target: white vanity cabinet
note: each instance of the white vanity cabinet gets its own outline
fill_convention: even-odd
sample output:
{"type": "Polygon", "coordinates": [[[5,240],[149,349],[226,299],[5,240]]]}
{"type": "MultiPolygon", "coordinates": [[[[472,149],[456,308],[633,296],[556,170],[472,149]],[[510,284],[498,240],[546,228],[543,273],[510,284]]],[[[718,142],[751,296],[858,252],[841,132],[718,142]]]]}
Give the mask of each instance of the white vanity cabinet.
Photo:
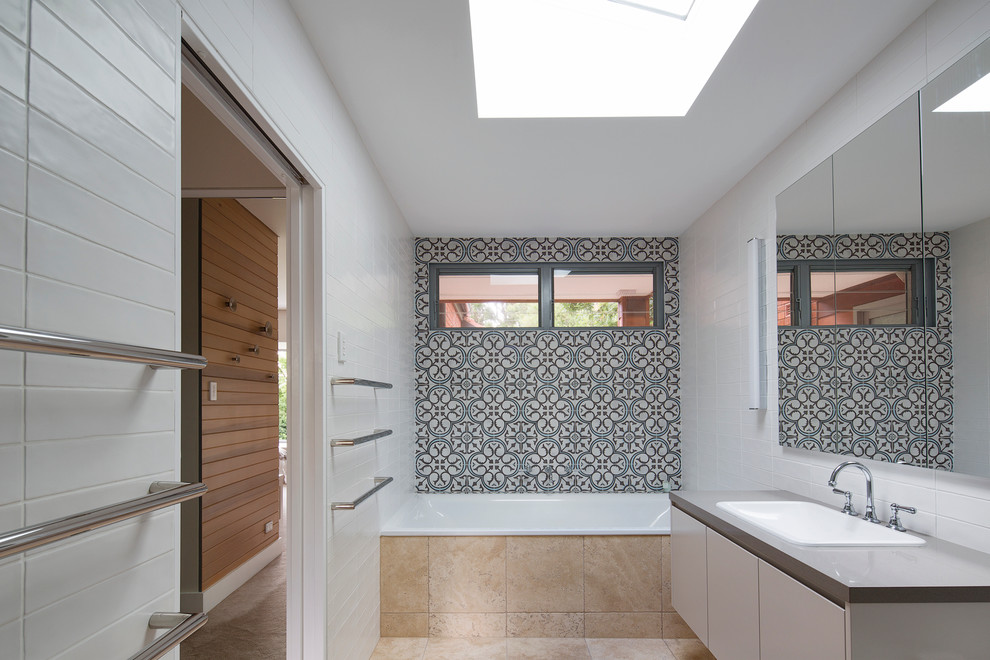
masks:
{"type": "Polygon", "coordinates": [[[675,609],[715,656],[720,660],[845,660],[845,610],[841,608],[675,507],[672,511],[671,553],[672,559],[672,596],[675,609]]]}
{"type": "Polygon", "coordinates": [[[802,584],[761,560],[759,564],[759,643],[761,660],[840,660],[846,658],[845,639],[845,610],[802,584]]]}

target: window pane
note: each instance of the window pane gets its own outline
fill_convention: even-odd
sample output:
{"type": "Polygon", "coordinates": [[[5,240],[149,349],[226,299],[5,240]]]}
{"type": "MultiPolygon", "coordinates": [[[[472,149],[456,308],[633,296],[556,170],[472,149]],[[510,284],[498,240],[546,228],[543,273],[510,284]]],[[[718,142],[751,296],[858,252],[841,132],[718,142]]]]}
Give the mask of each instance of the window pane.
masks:
{"type": "Polygon", "coordinates": [[[554,269],[554,327],[647,327],[653,325],[654,309],[653,273],[574,273],[566,269],[554,269]]]}
{"type": "Polygon", "coordinates": [[[891,269],[887,270],[847,270],[812,272],[812,325],[864,325],[907,324],[912,323],[908,293],[912,286],[909,269],[891,269]]]}
{"type": "Polygon", "coordinates": [[[795,325],[792,316],[792,302],[793,272],[783,272],[777,274],[777,302],[778,326],[786,326],[795,325]]]}
{"type": "Polygon", "coordinates": [[[810,272],[811,284],[811,326],[817,326],[836,325],[835,300],[835,272],[829,271],[810,272]]]}
{"type": "Polygon", "coordinates": [[[837,324],[845,325],[911,324],[908,292],[911,290],[910,271],[886,270],[888,271],[840,271],[836,273],[836,288],[835,305],[837,324]]]}
{"type": "Polygon", "coordinates": [[[438,327],[539,327],[538,297],[539,285],[538,272],[528,273],[489,273],[465,275],[438,275],[438,327]]]}

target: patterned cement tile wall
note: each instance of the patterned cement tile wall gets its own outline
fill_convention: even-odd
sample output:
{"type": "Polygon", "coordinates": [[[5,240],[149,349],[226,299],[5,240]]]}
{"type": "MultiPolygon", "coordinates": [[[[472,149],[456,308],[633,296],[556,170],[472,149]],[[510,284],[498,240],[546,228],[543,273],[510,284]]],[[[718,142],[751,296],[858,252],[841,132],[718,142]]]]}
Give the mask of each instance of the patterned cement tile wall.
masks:
{"type": "Polygon", "coordinates": [[[381,537],[381,633],[382,637],[540,637],[694,638],[694,634],[672,608],[670,592],[670,536],[381,537]]]}
{"type": "Polygon", "coordinates": [[[935,323],[933,327],[874,327],[800,328],[782,327],[778,329],[779,371],[779,439],[781,445],[949,470],[952,466],[953,402],[950,243],[947,233],[777,236],[777,254],[779,260],[862,259],[874,260],[931,257],[935,264],[935,323]]]}
{"type": "Polygon", "coordinates": [[[466,239],[421,238],[416,240],[416,479],[419,492],[645,492],[661,490],[667,480],[676,488],[680,473],[680,374],[678,244],[676,238],[488,238],[466,239]],[[557,262],[627,263],[634,262],[663,262],[664,327],[636,330],[509,330],[431,331],[429,327],[428,265],[458,263],[552,263],[557,262]],[[537,476],[530,476],[525,468],[538,467],[537,476]]]}

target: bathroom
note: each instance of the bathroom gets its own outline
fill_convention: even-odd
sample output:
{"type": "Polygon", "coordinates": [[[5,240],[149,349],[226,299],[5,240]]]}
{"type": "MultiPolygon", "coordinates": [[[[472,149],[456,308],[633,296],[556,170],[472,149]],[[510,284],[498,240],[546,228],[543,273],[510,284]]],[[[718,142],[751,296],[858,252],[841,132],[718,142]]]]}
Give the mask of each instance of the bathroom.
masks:
{"type": "MultiPolygon", "coordinates": [[[[353,660],[390,657],[752,658],[753,616],[785,616],[747,593],[741,582],[730,596],[751,598],[726,638],[714,625],[722,610],[711,602],[698,609],[677,594],[693,565],[683,564],[670,532],[682,513],[732,544],[705,549],[750,561],[725,579],[773,580],[759,570],[769,563],[823,598],[832,617],[841,597],[767,549],[776,545],[708,510],[697,493],[779,491],[839,511],[846,491],[861,516],[868,501],[865,471],[847,468],[829,485],[834,468],[848,459],[868,468],[878,531],[990,553],[990,482],[987,467],[986,331],[965,332],[988,307],[980,228],[932,222],[933,208],[964,198],[951,182],[967,181],[971,171],[940,170],[928,159],[940,156],[928,95],[984,70],[978,60],[990,35],[990,4],[982,0],[883,0],[875,5],[760,0],[686,117],[511,115],[504,107],[482,119],[475,94],[469,1],[11,0],[0,4],[0,325],[176,351],[180,332],[179,136],[183,50],[190,49],[300,176],[281,176],[289,268],[285,657],[353,660]],[[833,247],[844,239],[878,266],[897,259],[896,280],[922,287],[925,305],[904,307],[933,339],[917,358],[926,366],[912,418],[924,420],[920,444],[879,426],[851,438],[827,424],[808,425],[814,408],[838,409],[849,375],[822,376],[811,402],[799,385],[801,263],[854,257],[815,254],[814,246],[787,237],[815,237],[833,247]],[[531,305],[515,328],[475,329],[463,295],[444,299],[440,283],[484,275],[531,289],[514,303],[531,305]],[[621,284],[624,300],[602,325],[577,329],[554,324],[554,287],[608,276],[638,282],[621,284]],[[905,135],[896,156],[861,170],[842,170],[843,159],[893,113],[905,135]],[[914,164],[907,178],[868,184],[892,192],[865,219],[847,220],[840,187],[914,164]],[[886,527],[893,503],[914,509],[899,516],[906,533],[886,527]],[[886,252],[848,237],[880,233],[886,252]],[[948,232],[949,251],[930,252],[935,236],[948,232]],[[922,236],[895,254],[891,237],[922,236]],[[557,498],[572,507],[542,514],[542,504],[557,498]]],[[[147,494],[149,481],[175,481],[180,473],[180,381],[171,370],[0,349],[0,529],[14,530],[147,494]]],[[[123,658],[171,633],[147,625],[154,612],[192,613],[181,606],[179,515],[170,509],[0,559],[0,657],[123,658]]],[[[986,599],[977,567],[949,619],[965,623],[986,599]]],[[[936,164],[978,158],[983,142],[967,139],[936,164]]],[[[839,652],[846,658],[884,658],[883,651],[864,654],[858,636],[839,652]]],[[[879,612],[869,628],[912,640],[879,612]]],[[[931,634],[946,657],[981,658],[931,634]]],[[[980,625],[948,636],[982,643],[980,625]]],[[[590,293],[556,303],[585,311],[590,293]]]]}

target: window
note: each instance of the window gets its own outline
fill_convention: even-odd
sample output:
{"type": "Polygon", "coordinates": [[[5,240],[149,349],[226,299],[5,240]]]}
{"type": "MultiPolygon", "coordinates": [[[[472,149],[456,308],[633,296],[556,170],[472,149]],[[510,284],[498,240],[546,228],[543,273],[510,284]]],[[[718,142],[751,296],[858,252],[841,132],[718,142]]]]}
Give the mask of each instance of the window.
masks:
{"type": "Polygon", "coordinates": [[[933,299],[929,294],[933,289],[931,268],[925,269],[923,259],[907,260],[778,261],[778,326],[818,327],[826,326],[924,325],[926,317],[931,320],[933,299]]]}
{"type": "Polygon", "coordinates": [[[544,328],[639,328],[660,326],[662,291],[661,280],[662,264],[543,264],[528,266],[506,265],[435,265],[430,267],[431,299],[431,328],[436,329],[507,328],[527,329],[544,328]]]}
{"type": "Polygon", "coordinates": [[[496,270],[487,272],[455,272],[439,274],[437,281],[438,307],[435,326],[439,328],[530,328],[539,326],[539,271],[496,270]]]}

